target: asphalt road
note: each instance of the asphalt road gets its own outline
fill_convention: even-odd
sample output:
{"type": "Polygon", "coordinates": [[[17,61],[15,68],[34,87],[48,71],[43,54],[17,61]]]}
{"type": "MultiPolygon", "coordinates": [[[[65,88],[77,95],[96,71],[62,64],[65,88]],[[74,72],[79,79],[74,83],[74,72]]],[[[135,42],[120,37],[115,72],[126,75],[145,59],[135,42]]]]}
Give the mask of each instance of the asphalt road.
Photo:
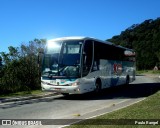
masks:
{"type": "MultiPolygon", "coordinates": [[[[58,124],[56,122],[54,126],[53,125],[47,126],[42,126],[44,127],[60,127],[62,126],[64,121],[66,121],[62,119],[84,119],[89,118],[106,113],[125,107],[142,100],[146,97],[151,95],[158,91],[160,88],[160,83],[155,83],[155,80],[150,77],[141,76],[137,76],[135,81],[126,87],[125,86],[121,86],[107,89],[103,90],[100,94],[95,95],[94,93],[89,93],[81,95],[73,95],[65,97],[61,95],[44,98],[25,101],[23,102],[15,102],[8,104],[0,105],[0,119],[55,119],[61,119],[57,121],[60,122],[59,125],[55,125],[58,124]]],[[[53,124],[54,120],[48,120],[47,123],[53,124]]],[[[22,126],[25,127],[32,127],[37,128],[40,126],[22,126]]],[[[75,122],[77,120],[70,120],[71,122],[75,122]]],[[[68,124],[70,122],[68,122],[64,124],[68,124]]]]}

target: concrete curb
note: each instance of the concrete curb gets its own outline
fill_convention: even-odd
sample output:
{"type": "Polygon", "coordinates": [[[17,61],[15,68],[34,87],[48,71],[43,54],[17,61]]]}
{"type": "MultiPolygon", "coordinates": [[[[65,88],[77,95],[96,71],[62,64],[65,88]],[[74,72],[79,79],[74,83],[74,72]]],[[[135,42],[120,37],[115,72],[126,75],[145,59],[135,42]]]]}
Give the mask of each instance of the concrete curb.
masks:
{"type": "Polygon", "coordinates": [[[50,93],[46,94],[37,95],[25,96],[14,97],[6,98],[0,98],[0,104],[3,103],[11,102],[18,101],[23,101],[33,99],[37,99],[45,97],[50,97],[51,96],[58,95],[58,93],[50,93]]]}

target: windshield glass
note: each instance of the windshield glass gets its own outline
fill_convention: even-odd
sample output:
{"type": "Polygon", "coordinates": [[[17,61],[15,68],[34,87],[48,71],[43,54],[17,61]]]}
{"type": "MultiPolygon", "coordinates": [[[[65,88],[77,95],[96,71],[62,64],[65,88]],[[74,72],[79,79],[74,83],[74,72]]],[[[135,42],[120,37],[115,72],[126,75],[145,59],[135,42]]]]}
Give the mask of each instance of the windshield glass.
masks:
{"type": "Polygon", "coordinates": [[[56,41],[50,41],[47,43],[46,54],[49,54],[60,53],[62,43],[63,42],[59,41],[54,42],[56,41]]]}
{"type": "Polygon", "coordinates": [[[82,41],[76,40],[66,40],[68,41],[58,42],[54,42],[54,44],[51,44],[47,46],[46,53],[44,56],[42,67],[42,77],[44,76],[51,77],[58,76],[75,77],[79,77],[80,75],[80,69],[79,71],[80,65],[80,56],[82,44],[82,41]]]}

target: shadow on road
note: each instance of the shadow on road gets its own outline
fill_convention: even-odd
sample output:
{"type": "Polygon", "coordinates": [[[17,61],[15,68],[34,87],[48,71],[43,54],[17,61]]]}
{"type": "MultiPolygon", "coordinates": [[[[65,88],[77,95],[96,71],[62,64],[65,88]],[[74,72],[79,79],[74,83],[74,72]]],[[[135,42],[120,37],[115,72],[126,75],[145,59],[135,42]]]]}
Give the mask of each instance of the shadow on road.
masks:
{"type": "Polygon", "coordinates": [[[60,96],[56,98],[54,97],[46,99],[45,98],[43,99],[30,100],[22,102],[16,102],[8,105],[0,106],[1,109],[6,109],[14,107],[20,107],[27,104],[33,104],[43,102],[53,102],[57,100],[103,100],[118,98],[122,99],[123,98],[134,98],[147,97],[155,93],[160,90],[160,83],[142,83],[140,84],[131,84],[127,86],[123,86],[125,85],[110,88],[102,90],[100,93],[89,93],[78,95],[60,96]]]}
{"type": "Polygon", "coordinates": [[[147,97],[155,93],[159,90],[160,90],[160,83],[143,83],[139,84],[131,84],[127,86],[123,85],[102,90],[101,92],[97,94],[95,93],[88,93],[81,95],[73,95],[65,96],[57,99],[74,100],[99,100],[104,99],[102,100],[106,99],[121,98],[134,98],[147,97]]]}
{"type": "Polygon", "coordinates": [[[144,76],[146,75],[140,74],[136,74],[136,76],[144,76]]]}

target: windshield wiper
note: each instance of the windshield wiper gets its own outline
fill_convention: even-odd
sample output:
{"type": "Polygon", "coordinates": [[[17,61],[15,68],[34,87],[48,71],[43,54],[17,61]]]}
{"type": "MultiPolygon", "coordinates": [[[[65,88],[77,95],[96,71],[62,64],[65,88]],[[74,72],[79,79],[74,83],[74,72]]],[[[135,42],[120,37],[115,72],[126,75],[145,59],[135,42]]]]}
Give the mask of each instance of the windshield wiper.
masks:
{"type": "Polygon", "coordinates": [[[42,76],[44,77],[48,77],[51,78],[52,76],[56,76],[57,72],[49,71],[45,72],[44,72],[42,76]]]}

